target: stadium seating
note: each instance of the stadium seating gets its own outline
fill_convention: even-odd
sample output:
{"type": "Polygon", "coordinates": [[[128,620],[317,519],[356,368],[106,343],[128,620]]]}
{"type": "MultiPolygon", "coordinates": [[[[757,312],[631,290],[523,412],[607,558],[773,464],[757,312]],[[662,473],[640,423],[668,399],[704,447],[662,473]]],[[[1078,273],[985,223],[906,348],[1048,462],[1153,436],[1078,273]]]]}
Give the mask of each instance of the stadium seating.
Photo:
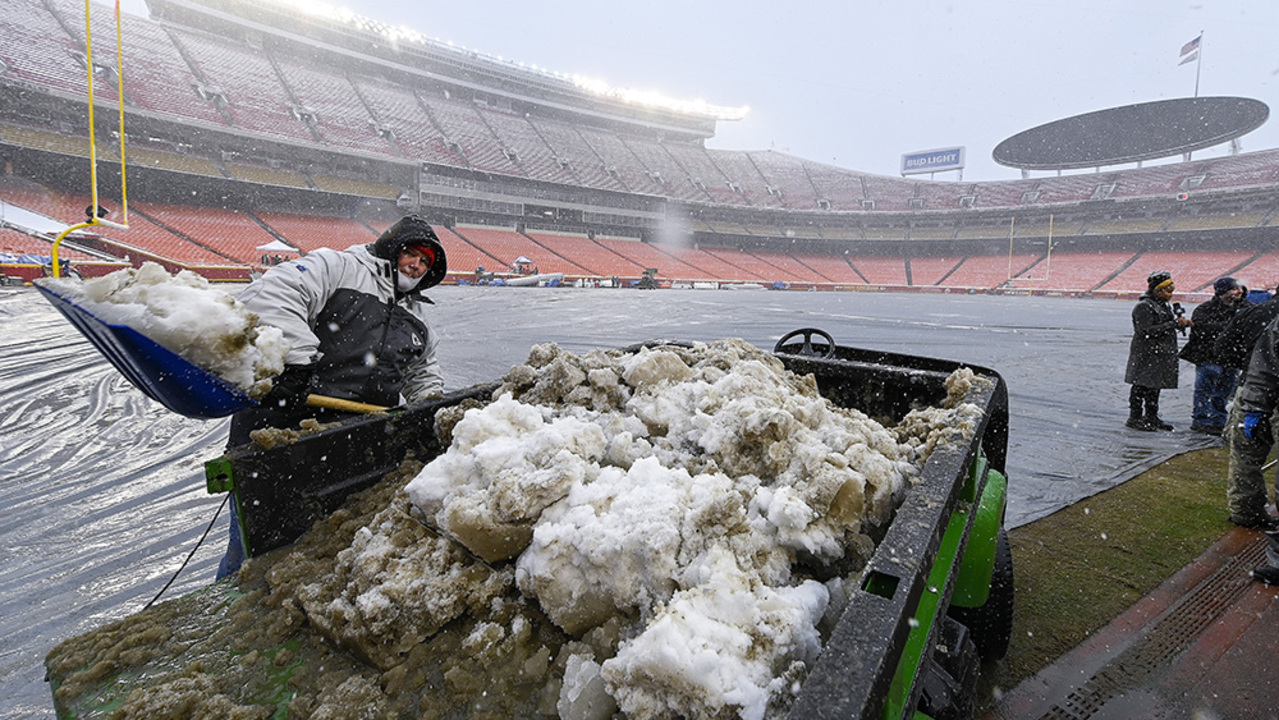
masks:
{"type": "Polygon", "coordinates": [[[206,89],[215,88],[221,92],[221,103],[237,127],[254,132],[302,141],[315,141],[314,137],[306,123],[291,112],[293,104],[268,59],[260,51],[222,39],[189,31],[175,29],[169,32],[202,76],[206,89]]]}
{"type": "MultiPolygon", "coordinates": [[[[83,61],[84,53],[82,37],[70,37],[54,16],[37,0],[18,0],[6,3],[0,15],[0,58],[7,68],[5,78],[32,86],[84,96],[87,91],[87,72],[83,61]]],[[[83,27],[83,6],[81,6],[79,27],[83,27]]]]}
{"type": "Polygon", "coordinates": [[[837,168],[814,164],[806,164],[807,173],[817,193],[817,199],[826,205],[817,204],[819,208],[840,211],[859,211],[865,209],[865,200],[875,201],[875,210],[907,209],[907,192],[902,191],[893,179],[867,175],[850,177],[848,173],[837,168]]]}
{"type": "Polygon", "coordinates": [[[1273,292],[1279,285],[1279,251],[1270,251],[1268,252],[1260,253],[1244,266],[1234,271],[1233,276],[1246,286],[1253,289],[1264,289],[1273,292]]]}
{"type": "Polygon", "coordinates": [[[492,271],[503,272],[512,271],[515,261],[522,256],[530,260],[540,273],[552,273],[559,272],[568,275],[579,275],[590,274],[587,270],[567,259],[560,256],[525,236],[512,230],[480,227],[465,225],[452,228],[454,233],[485,253],[497,259],[501,264],[495,267],[486,267],[492,271]]]}
{"type": "Polygon", "coordinates": [[[1208,286],[1219,277],[1233,274],[1253,257],[1253,253],[1246,251],[1149,251],[1137,255],[1133,262],[1098,289],[1103,291],[1144,292],[1147,288],[1146,278],[1154,270],[1166,270],[1171,272],[1178,290],[1183,293],[1196,291],[1208,286]]]}
{"type": "Polygon", "coordinates": [[[719,253],[734,255],[737,251],[718,251],[714,253],[702,249],[659,243],[642,243],[638,241],[597,238],[596,242],[644,267],[656,267],[659,278],[676,278],[689,281],[716,280],[748,281],[748,283],[762,283],[765,279],[748,271],[733,261],[720,260],[719,253]]]}
{"type": "Polygon", "coordinates": [[[756,206],[780,208],[785,207],[783,194],[780,188],[772,188],[766,181],[748,154],[741,152],[705,149],[708,160],[721,170],[727,182],[736,186],[749,204],[756,206]]]}
{"type": "Polygon", "coordinates": [[[932,286],[944,284],[949,278],[950,273],[957,268],[964,259],[962,256],[913,256],[908,258],[911,284],[917,286],[932,286]]]}
{"type": "Polygon", "coordinates": [[[903,257],[858,256],[849,256],[848,261],[857,272],[859,276],[864,278],[869,284],[878,285],[886,285],[907,286],[908,282],[905,269],[905,261],[903,257]]]}
{"type": "Polygon", "coordinates": [[[449,272],[459,275],[464,275],[481,267],[490,272],[505,272],[509,267],[497,258],[485,252],[447,228],[442,226],[435,225],[433,227],[445,250],[449,272]]]}
{"type": "MultiPolygon", "coordinates": [[[[583,235],[558,234],[540,231],[528,231],[526,235],[555,254],[569,259],[588,273],[602,278],[615,277],[635,277],[640,275],[646,267],[583,235]]],[[[670,273],[658,273],[664,277],[671,277],[670,273]]]]}
{"type": "Polygon", "coordinates": [[[167,259],[183,266],[222,266],[242,264],[250,264],[220,253],[179,236],[155,223],[131,206],[128,230],[121,230],[102,226],[93,228],[93,232],[108,240],[130,259],[167,259]]]}
{"type": "Polygon", "coordinates": [[[1025,205],[1033,205],[1035,202],[1026,202],[1028,193],[1033,193],[1039,189],[1040,181],[1036,180],[1014,180],[995,183],[974,183],[971,187],[970,192],[974,199],[973,208],[997,208],[1004,207],[1013,208],[1025,205]]]}
{"type": "Polygon", "coordinates": [[[479,115],[480,111],[471,103],[463,103],[435,97],[433,93],[419,92],[417,96],[419,102],[429,110],[431,116],[445,137],[458,145],[470,166],[481,170],[524,177],[528,175],[511,156],[504,153],[501,143],[479,115]]]}
{"type": "Polygon", "coordinates": [[[1116,198],[1169,196],[1175,196],[1180,190],[1179,184],[1190,174],[1194,174],[1195,169],[1189,168],[1183,163],[1131,169],[1122,172],[1112,197],[1116,198]]]}
{"type": "Polygon", "coordinates": [[[535,128],[524,118],[499,110],[480,108],[478,118],[486,124],[496,137],[501,149],[508,153],[508,159],[522,168],[531,179],[572,185],[577,183],[574,175],[560,165],[551,149],[542,139],[535,128]]]}
{"type": "Polygon", "coordinates": [[[639,166],[661,190],[662,194],[687,201],[705,203],[715,200],[705,189],[707,185],[702,178],[693,178],[666,152],[661,143],[655,142],[642,138],[630,138],[622,136],[619,140],[639,162],[639,166]]]}
{"type": "Polygon", "coordinates": [[[771,150],[760,152],[750,152],[746,154],[759,170],[767,186],[774,188],[780,196],[784,207],[791,209],[811,210],[818,207],[818,193],[802,161],[771,150]]]}
{"type": "Polygon", "coordinates": [[[844,285],[851,285],[864,284],[865,280],[856,272],[843,255],[796,254],[796,258],[819,274],[829,282],[844,285]]]}
{"type": "Polygon", "coordinates": [[[278,67],[300,108],[313,113],[315,126],[321,137],[331,145],[347,149],[393,156],[395,151],[388,137],[377,132],[376,123],[348,78],[336,70],[320,70],[297,61],[283,54],[272,54],[274,64],[278,67]]]}
{"type": "Polygon", "coordinates": [[[1269,150],[1261,152],[1227,157],[1208,162],[1205,172],[1205,181],[1191,192],[1250,187],[1261,185],[1272,185],[1279,181],[1279,150],[1269,150]]]}
{"type": "MultiPolygon", "coordinates": [[[[226,121],[214,104],[199,96],[196,89],[200,83],[178,51],[169,34],[157,23],[122,12],[120,30],[124,43],[124,86],[126,96],[130,102],[141,108],[185,119],[225,126],[226,121]]],[[[106,12],[103,6],[95,5],[92,13],[95,62],[115,66],[116,30],[113,13],[106,12]]],[[[61,0],[56,5],[72,27],[83,28],[84,4],[61,0]]],[[[114,87],[105,88],[95,83],[95,94],[115,99],[114,87]]]]}
{"type": "MultiPolygon", "coordinates": [[[[15,255],[29,254],[46,257],[50,256],[52,251],[52,241],[47,239],[34,237],[9,228],[0,227],[0,252],[15,255]]],[[[59,258],[73,261],[90,259],[92,257],[65,245],[59,246],[59,258]]]]}
{"type": "Polygon", "coordinates": [[[368,227],[356,220],[348,218],[282,213],[260,212],[256,216],[288,243],[305,253],[319,248],[344,249],[352,245],[368,243],[376,239],[377,235],[368,227]]]}
{"type": "Polygon", "coordinates": [[[633,192],[662,195],[667,193],[667,187],[662,181],[650,175],[627,146],[617,135],[608,131],[581,125],[577,130],[589,148],[603,160],[607,172],[618,180],[626,190],[633,192]]]}
{"type": "Polygon", "coordinates": [[[1007,255],[968,255],[941,284],[946,287],[990,289],[999,287],[1008,283],[1010,276],[1015,277],[1023,275],[1030,266],[1039,261],[1042,256],[1038,255],[1014,253],[1011,257],[1007,255]]]}
{"type": "Polygon", "coordinates": [[[411,90],[362,76],[352,76],[353,85],[376,120],[382,133],[395,143],[405,155],[416,160],[463,167],[467,164],[461,153],[461,146],[448,147],[449,140],[432,124],[411,90]]]}
{"type": "Polygon", "coordinates": [[[269,233],[243,212],[225,209],[154,203],[130,204],[131,211],[135,209],[148,219],[176,234],[181,235],[219,255],[245,265],[259,265],[262,251],[256,249],[277,239],[269,233]]]}
{"type": "Polygon", "coordinates": [[[603,190],[626,191],[625,187],[618,178],[607,172],[607,163],[588,145],[574,126],[559,122],[530,117],[528,120],[547,144],[557,161],[568,165],[568,171],[584,186],[603,190]]]}
{"type": "Polygon", "coordinates": [[[668,142],[660,144],[662,148],[681,169],[686,177],[690,178],[693,184],[707,194],[713,202],[726,205],[742,205],[751,204],[745,193],[744,189],[731,181],[710,158],[703,147],[684,143],[668,142]]]}
{"type": "MultiPolygon", "coordinates": [[[[1068,251],[1062,252],[1054,251],[1028,269],[1016,272],[1015,280],[1022,285],[1068,292],[1088,292],[1097,288],[1109,277],[1120,270],[1134,256],[1132,252],[1119,251],[1087,252],[1068,251]]],[[[1008,266],[1005,259],[1005,271],[1008,266]]]]}

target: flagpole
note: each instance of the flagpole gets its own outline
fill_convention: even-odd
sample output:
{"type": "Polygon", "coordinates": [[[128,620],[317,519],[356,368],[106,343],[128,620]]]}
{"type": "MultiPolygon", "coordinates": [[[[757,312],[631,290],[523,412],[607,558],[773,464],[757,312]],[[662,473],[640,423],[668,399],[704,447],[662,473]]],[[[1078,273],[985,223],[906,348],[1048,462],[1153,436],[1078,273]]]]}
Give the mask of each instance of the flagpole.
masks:
{"type": "Polygon", "coordinates": [[[1202,63],[1202,59],[1204,47],[1203,38],[1204,31],[1202,29],[1199,36],[1198,51],[1198,56],[1196,64],[1196,77],[1194,97],[1198,97],[1200,81],[1200,72],[1202,63]]]}

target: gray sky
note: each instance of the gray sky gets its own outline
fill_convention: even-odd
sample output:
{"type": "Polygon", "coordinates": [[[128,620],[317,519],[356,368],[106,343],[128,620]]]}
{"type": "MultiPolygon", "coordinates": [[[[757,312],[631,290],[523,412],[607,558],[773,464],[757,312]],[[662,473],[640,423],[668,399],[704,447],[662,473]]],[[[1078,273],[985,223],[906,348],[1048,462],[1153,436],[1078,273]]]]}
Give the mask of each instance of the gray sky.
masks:
{"type": "MultiPolygon", "coordinates": [[[[1199,95],[1243,96],[1262,100],[1279,114],[1279,4],[1273,0],[1162,2],[1154,0],[958,0],[951,2],[836,0],[783,2],[670,0],[618,3],[595,0],[449,0],[353,0],[330,4],[488,54],[559,72],[591,76],[617,86],[659,91],[675,98],[751,108],[745,120],[721,123],[711,147],[739,150],[773,149],[820,162],[885,175],[898,175],[902,153],[954,146],[966,147],[965,180],[1016,179],[1020,171],[995,164],[990,155],[1000,141],[1020,131],[1063,117],[1126,104],[1189,96],[1195,94],[1196,62],[1178,66],[1181,47],[1204,31],[1199,95]]],[[[1242,138],[1243,151],[1279,148],[1279,118],[1242,138]]],[[[143,0],[122,0],[124,10],[146,15],[143,0]]],[[[1196,152],[1197,159],[1225,154],[1222,148],[1196,152]]],[[[954,172],[937,174],[937,180],[957,180],[954,172]]]]}

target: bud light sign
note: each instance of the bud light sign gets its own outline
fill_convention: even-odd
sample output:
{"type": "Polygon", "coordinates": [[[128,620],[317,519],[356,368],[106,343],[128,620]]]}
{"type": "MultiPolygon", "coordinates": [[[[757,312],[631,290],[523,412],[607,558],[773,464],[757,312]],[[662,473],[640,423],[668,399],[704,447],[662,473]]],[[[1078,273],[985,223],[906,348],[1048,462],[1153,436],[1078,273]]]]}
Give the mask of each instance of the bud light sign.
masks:
{"type": "Polygon", "coordinates": [[[964,166],[965,147],[956,147],[908,153],[901,156],[901,175],[906,175],[958,170],[962,170],[964,166]]]}

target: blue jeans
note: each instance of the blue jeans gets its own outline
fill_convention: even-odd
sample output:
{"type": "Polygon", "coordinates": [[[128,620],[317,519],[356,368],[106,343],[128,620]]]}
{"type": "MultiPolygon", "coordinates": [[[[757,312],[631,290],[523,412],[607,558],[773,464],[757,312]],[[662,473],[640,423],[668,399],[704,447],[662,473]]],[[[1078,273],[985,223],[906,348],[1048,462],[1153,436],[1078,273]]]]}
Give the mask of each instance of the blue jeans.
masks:
{"type": "Polygon", "coordinates": [[[245,558],[238,523],[234,499],[229,504],[230,511],[229,520],[229,532],[228,545],[225,555],[221,560],[216,575],[216,580],[221,580],[235,573],[239,569],[245,558]]]}
{"type": "Polygon", "coordinates": [[[1193,400],[1192,425],[1223,429],[1227,419],[1227,402],[1234,394],[1239,375],[1238,370],[1215,364],[1205,363],[1196,366],[1196,374],[1193,400]]]}

